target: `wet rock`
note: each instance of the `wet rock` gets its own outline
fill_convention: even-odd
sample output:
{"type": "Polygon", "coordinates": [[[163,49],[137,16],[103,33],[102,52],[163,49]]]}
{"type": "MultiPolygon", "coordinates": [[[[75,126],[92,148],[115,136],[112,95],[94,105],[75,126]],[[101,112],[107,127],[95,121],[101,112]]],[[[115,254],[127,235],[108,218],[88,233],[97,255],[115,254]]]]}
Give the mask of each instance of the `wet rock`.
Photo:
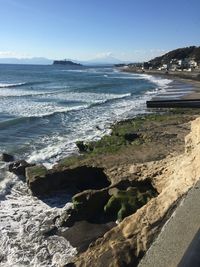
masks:
{"type": "Polygon", "coordinates": [[[94,147],[93,148],[93,144],[92,142],[88,143],[84,143],[83,141],[78,141],[77,140],[76,145],[78,148],[80,153],[89,152],[93,151],[94,147]]]}
{"type": "Polygon", "coordinates": [[[78,192],[89,189],[100,189],[106,187],[110,184],[107,177],[101,168],[97,168],[89,166],[82,166],[61,170],[51,169],[53,170],[48,170],[42,165],[37,165],[37,166],[26,168],[26,178],[28,185],[31,190],[33,194],[38,195],[47,194],[53,191],[58,190],[62,190],[66,189],[73,193],[78,192]]]}
{"type": "Polygon", "coordinates": [[[0,161],[9,162],[15,161],[14,160],[14,156],[11,155],[6,153],[2,153],[0,156],[0,161]]]}
{"type": "Polygon", "coordinates": [[[10,164],[9,167],[9,171],[15,173],[17,175],[21,175],[25,176],[25,169],[28,167],[34,166],[36,164],[30,164],[24,160],[18,160],[20,161],[16,161],[10,164]]]}
{"type": "Polygon", "coordinates": [[[29,187],[33,193],[34,194],[40,195],[46,193],[44,192],[48,192],[50,184],[47,181],[47,169],[42,165],[37,165],[35,166],[34,166],[26,168],[26,170],[25,174],[27,183],[29,187]]]}
{"type": "Polygon", "coordinates": [[[87,152],[87,145],[85,145],[83,141],[77,141],[76,144],[77,148],[78,146],[79,152],[87,152]]]}

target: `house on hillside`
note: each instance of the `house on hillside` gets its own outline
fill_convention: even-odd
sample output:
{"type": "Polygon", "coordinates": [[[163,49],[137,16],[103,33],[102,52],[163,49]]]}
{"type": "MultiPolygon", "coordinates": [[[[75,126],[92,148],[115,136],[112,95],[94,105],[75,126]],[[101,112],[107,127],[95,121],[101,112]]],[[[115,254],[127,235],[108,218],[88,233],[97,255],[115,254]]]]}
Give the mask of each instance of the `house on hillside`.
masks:
{"type": "Polygon", "coordinates": [[[190,68],[189,61],[189,59],[187,58],[183,58],[185,59],[178,60],[178,65],[179,65],[181,69],[186,69],[190,68]]]}
{"type": "Polygon", "coordinates": [[[195,59],[190,59],[189,62],[190,68],[197,68],[198,64],[197,61],[193,60],[195,59]]]}

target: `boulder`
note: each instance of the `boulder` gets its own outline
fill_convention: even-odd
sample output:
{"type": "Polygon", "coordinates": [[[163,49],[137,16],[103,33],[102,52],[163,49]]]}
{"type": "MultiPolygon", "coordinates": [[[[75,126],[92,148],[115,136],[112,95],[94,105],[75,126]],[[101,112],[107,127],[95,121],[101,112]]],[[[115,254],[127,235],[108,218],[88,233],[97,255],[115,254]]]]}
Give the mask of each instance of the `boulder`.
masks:
{"type": "Polygon", "coordinates": [[[15,161],[14,160],[14,156],[11,155],[6,153],[2,153],[0,156],[0,161],[9,162],[15,161]]]}
{"type": "Polygon", "coordinates": [[[85,142],[82,141],[77,141],[76,144],[77,148],[78,146],[79,152],[87,152],[87,145],[83,143],[85,142]]]}
{"type": "Polygon", "coordinates": [[[90,152],[94,150],[93,142],[86,143],[82,141],[78,141],[77,140],[76,145],[78,148],[80,153],[90,152]]]}
{"type": "Polygon", "coordinates": [[[95,221],[99,221],[103,220],[103,213],[104,207],[108,201],[110,197],[108,188],[104,188],[106,189],[98,190],[87,190],[77,194],[72,198],[74,209],[76,215],[76,219],[82,220],[95,221]]]}
{"type": "Polygon", "coordinates": [[[15,173],[17,175],[21,175],[25,176],[25,169],[28,167],[34,166],[36,164],[30,164],[24,160],[18,160],[20,161],[16,161],[10,164],[9,167],[9,171],[15,173]]]}
{"type": "Polygon", "coordinates": [[[46,168],[42,165],[37,165],[35,166],[34,166],[26,168],[25,174],[27,183],[33,194],[39,195],[44,194],[49,191],[50,184],[47,178],[47,174],[48,172],[46,168]]]}

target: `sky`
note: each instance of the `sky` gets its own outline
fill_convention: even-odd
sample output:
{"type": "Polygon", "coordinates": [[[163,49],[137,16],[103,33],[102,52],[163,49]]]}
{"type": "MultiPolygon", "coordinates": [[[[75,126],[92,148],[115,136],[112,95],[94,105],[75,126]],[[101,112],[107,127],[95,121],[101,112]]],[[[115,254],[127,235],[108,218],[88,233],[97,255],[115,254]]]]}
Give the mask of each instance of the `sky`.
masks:
{"type": "Polygon", "coordinates": [[[142,61],[147,60],[165,53],[173,49],[193,45],[200,46],[200,0],[0,0],[0,58],[11,57],[23,58],[32,57],[44,57],[52,59],[57,59],[70,58],[74,59],[85,60],[107,56],[112,56],[121,60],[134,61],[142,61]]]}

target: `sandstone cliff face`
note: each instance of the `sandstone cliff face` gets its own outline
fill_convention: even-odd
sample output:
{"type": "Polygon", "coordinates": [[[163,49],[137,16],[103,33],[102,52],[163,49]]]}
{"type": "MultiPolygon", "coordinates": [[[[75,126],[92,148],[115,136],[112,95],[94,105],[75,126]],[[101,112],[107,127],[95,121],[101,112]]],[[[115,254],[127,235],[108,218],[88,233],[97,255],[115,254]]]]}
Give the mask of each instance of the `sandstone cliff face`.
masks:
{"type": "Polygon", "coordinates": [[[161,161],[149,162],[145,164],[135,164],[127,166],[125,171],[130,178],[140,180],[150,179],[159,193],[157,197],[152,199],[134,214],[126,218],[118,225],[105,234],[103,238],[99,239],[93,244],[89,248],[85,253],[79,255],[75,261],[75,265],[81,267],[85,266],[104,267],[106,266],[111,267],[136,266],[139,258],[143,255],[150,245],[150,244],[167,219],[170,212],[177,202],[200,178],[200,118],[199,118],[191,122],[191,133],[185,137],[185,153],[176,157],[169,157],[161,161]]]}

